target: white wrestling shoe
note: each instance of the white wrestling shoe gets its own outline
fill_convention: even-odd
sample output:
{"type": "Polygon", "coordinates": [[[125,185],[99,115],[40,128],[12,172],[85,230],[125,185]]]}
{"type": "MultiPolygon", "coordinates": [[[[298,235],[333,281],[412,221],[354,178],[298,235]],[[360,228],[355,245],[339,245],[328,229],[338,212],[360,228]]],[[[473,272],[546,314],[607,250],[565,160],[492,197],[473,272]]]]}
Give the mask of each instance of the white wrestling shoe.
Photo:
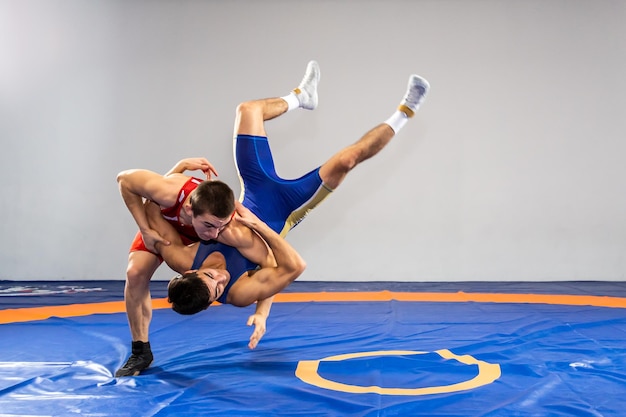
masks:
{"type": "Polygon", "coordinates": [[[415,113],[424,99],[429,90],[430,86],[427,80],[417,75],[414,74],[410,76],[408,83],[407,91],[402,101],[398,107],[398,109],[406,114],[409,118],[414,116],[415,113]]]}
{"type": "Polygon", "coordinates": [[[319,66],[316,61],[310,61],[307,66],[305,74],[299,86],[293,90],[299,101],[301,108],[312,110],[316,108],[318,104],[318,99],[317,88],[321,75],[319,66]]]}

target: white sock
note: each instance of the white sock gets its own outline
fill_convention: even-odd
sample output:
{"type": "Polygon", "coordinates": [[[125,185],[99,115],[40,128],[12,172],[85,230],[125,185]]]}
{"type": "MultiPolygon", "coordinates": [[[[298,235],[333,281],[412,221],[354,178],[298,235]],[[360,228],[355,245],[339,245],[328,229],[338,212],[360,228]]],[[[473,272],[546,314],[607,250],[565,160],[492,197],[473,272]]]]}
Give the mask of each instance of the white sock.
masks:
{"type": "Polygon", "coordinates": [[[384,123],[388,124],[392,128],[396,134],[402,129],[409,119],[407,115],[403,111],[396,110],[384,123]]]}
{"type": "Polygon", "coordinates": [[[288,106],[288,111],[295,109],[300,107],[300,103],[295,93],[293,91],[288,94],[288,95],[281,97],[283,100],[287,102],[288,106]]]}

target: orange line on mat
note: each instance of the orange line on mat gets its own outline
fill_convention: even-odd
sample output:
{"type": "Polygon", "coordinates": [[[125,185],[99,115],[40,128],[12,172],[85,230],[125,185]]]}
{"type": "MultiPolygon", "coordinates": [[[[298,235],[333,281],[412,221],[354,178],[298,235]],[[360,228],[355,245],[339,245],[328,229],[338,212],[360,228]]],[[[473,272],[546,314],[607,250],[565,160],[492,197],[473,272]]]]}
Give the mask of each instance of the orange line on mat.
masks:
{"type": "Polygon", "coordinates": [[[340,301],[388,301],[392,300],[421,302],[478,302],[511,303],[550,304],[565,305],[586,305],[602,307],[626,308],[626,298],[603,296],[546,294],[518,294],[496,293],[467,293],[463,292],[449,293],[417,292],[392,292],[387,290],[378,292],[329,292],[307,293],[283,293],[276,295],[274,302],[340,301]]]}
{"type": "MultiPolygon", "coordinates": [[[[111,302],[106,302],[82,304],[76,304],[53,306],[22,308],[0,310],[0,324],[41,320],[53,317],[58,317],[63,318],[85,316],[96,314],[107,314],[125,312],[125,305],[124,301],[115,301],[111,302]]],[[[154,309],[169,308],[169,304],[165,298],[161,299],[154,299],[152,303],[154,309]]]]}
{"type": "MultiPolygon", "coordinates": [[[[282,293],[275,296],[274,302],[322,302],[389,301],[393,300],[419,302],[472,302],[495,303],[517,303],[571,305],[583,305],[616,308],[626,308],[626,298],[605,296],[577,295],[531,294],[479,293],[467,293],[463,292],[449,293],[378,291],[380,292],[320,292],[282,293]]],[[[67,318],[99,314],[121,313],[125,311],[125,305],[123,301],[108,302],[11,309],[0,310],[0,324],[41,320],[53,317],[67,318]]],[[[170,308],[166,298],[153,299],[153,309],[159,309],[170,308]]]]}

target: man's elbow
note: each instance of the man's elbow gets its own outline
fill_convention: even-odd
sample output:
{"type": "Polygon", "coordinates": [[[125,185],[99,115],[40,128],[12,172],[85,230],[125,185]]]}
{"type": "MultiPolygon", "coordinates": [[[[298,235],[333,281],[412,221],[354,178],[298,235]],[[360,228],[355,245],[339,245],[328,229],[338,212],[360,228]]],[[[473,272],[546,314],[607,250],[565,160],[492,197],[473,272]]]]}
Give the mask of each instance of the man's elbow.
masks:
{"type": "Polygon", "coordinates": [[[129,170],[125,170],[118,173],[116,177],[116,180],[118,184],[122,185],[122,183],[126,180],[129,173],[129,170]]]}
{"type": "Polygon", "coordinates": [[[298,276],[302,274],[305,271],[306,267],[307,266],[305,260],[300,257],[299,256],[297,260],[295,263],[294,268],[294,272],[296,276],[298,276]]]}

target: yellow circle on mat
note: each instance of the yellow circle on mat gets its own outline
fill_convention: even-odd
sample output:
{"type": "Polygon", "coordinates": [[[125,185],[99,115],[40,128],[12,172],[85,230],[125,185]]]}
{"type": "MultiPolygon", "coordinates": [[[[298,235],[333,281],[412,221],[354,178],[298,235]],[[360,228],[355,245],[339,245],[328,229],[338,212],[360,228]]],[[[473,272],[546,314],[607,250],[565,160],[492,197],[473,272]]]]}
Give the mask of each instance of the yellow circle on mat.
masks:
{"type": "Polygon", "coordinates": [[[306,361],[299,361],[295,375],[304,382],[318,387],[336,391],[359,394],[372,393],[383,395],[399,395],[412,396],[447,393],[469,390],[492,383],[501,376],[500,365],[478,360],[469,355],[457,355],[446,349],[434,351],[444,359],[453,359],[465,365],[478,365],[478,375],[472,379],[458,383],[447,385],[417,388],[389,388],[374,386],[362,386],[345,384],[325,379],[319,375],[318,370],[320,362],[324,361],[328,362],[345,360],[364,357],[414,355],[425,354],[430,352],[416,351],[405,351],[397,350],[364,352],[332,356],[318,360],[306,361]]]}

